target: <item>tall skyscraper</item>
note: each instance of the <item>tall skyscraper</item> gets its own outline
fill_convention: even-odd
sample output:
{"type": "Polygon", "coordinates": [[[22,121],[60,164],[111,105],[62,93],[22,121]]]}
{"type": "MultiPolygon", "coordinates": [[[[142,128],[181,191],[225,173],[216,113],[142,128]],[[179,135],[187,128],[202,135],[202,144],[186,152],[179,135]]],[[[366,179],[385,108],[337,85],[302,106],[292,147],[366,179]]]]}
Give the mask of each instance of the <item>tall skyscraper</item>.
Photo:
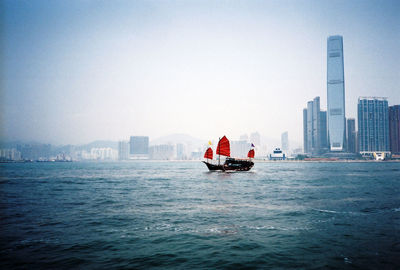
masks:
{"type": "Polygon", "coordinates": [[[342,36],[329,36],[327,42],[327,109],[328,135],[329,147],[331,151],[343,151],[345,144],[345,95],[344,72],[343,42],[342,36]]]}
{"type": "Polygon", "coordinates": [[[281,134],[281,149],[286,152],[289,150],[289,144],[288,133],[287,131],[281,134]]]}
{"type": "Polygon", "coordinates": [[[390,152],[389,139],[389,126],[388,103],[386,98],[380,97],[360,97],[358,100],[358,140],[359,150],[361,154],[368,154],[374,152],[390,152]]]}
{"type": "Polygon", "coordinates": [[[307,108],[303,110],[303,125],[304,133],[303,131],[304,141],[304,152],[307,153],[319,154],[326,151],[324,150],[327,148],[326,115],[326,111],[320,111],[320,97],[316,97],[313,101],[309,101],[307,104],[307,108]]]}
{"type": "Polygon", "coordinates": [[[325,111],[320,111],[320,146],[321,152],[325,152],[328,150],[328,146],[327,127],[327,112],[325,111]]]}
{"type": "Polygon", "coordinates": [[[355,119],[353,118],[348,118],[347,121],[347,151],[351,153],[356,153],[356,138],[355,123],[355,119]]]}
{"type": "Polygon", "coordinates": [[[303,110],[303,151],[304,153],[308,153],[309,151],[308,146],[307,129],[307,110],[305,107],[303,110]]]}
{"type": "Polygon", "coordinates": [[[314,142],[315,142],[313,134],[313,122],[314,124],[313,117],[313,101],[309,101],[307,104],[307,144],[308,152],[314,152],[314,142]]]}
{"type": "Polygon", "coordinates": [[[389,118],[390,148],[391,152],[394,153],[399,154],[400,152],[400,105],[389,106],[389,118]]]}
{"type": "Polygon", "coordinates": [[[321,135],[320,115],[320,97],[318,96],[314,98],[313,103],[312,117],[313,123],[312,122],[313,137],[314,135],[313,141],[313,145],[315,152],[319,152],[321,145],[320,135],[321,135]]]}
{"type": "Polygon", "coordinates": [[[137,156],[144,155],[148,155],[149,153],[149,137],[145,136],[131,136],[130,139],[130,154],[133,155],[139,155],[137,156]]]}

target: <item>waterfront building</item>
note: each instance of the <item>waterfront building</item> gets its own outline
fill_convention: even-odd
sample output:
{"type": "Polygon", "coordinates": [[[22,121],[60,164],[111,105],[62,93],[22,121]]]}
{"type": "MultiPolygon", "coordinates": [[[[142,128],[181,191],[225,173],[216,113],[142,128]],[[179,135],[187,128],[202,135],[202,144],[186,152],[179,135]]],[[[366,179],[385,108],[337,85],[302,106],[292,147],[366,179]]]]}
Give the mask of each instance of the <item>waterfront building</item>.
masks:
{"type": "Polygon", "coordinates": [[[344,71],[343,42],[342,36],[329,36],[327,42],[327,111],[328,133],[329,149],[332,151],[344,151],[346,134],[345,131],[345,94],[344,71]]]}
{"type": "Polygon", "coordinates": [[[183,160],[187,159],[186,150],[186,148],[184,144],[180,143],[176,144],[176,156],[178,160],[183,160]]]}
{"type": "Polygon", "coordinates": [[[355,123],[355,119],[353,118],[348,118],[347,121],[347,151],[350,153],[356,153],[356,136],[355,123]]]}
{"type": "Polygon", "coordinates": [[[287,131],[281,134],[281,146],[283,151],[287,152],[289,149],[289,142],[288,137],[288,133],[287,131]]]}
{"type": "Polygon", "coordinates": [[[277,160],[285,160],[286,158],[286,154],[279,148],[275,148],[272,154],[270,154],[269,159],[272,160],[276,161],[277,160]]]}
{"type": "Polygon", "coordinates": [[[167,144],[163,144],[161,145],[156,145],[149,147],[149,155],[150,159],[161,160],[172,160],[174,157],[174,146],[172,145],[167,144]]]}
{"type": "Polygon", "coordinates": [[[360,97],[358,100],[358,140],[359,152],[363,155],[370,155],[376,152],[390,152],[389,137],[389,117],[388,102],[386,98],[382,97],[360,97]]]}
{"type": "Polygon", "coordinates": [[[45,160],[50,158],[51,154],[51,148],[52,148],[50,144],[26,144],[22,145],[17,145],[17,149],[21,154],[21,158],[27,160],[45,160]]]}
{"type": "Polygon", "coordinates": [[[125,160],[129,159],[129,142],[127,141],[119,141],[118,144],[118,159],[121,160],[125,160]]]}
{"type": "Polygon", "coordinates": [[[320,134],[321,130],[320,119],[320,97],[315,97],[312,104],[312,126],[313,142],[313,146],[314,152],[319,152],[321,145],[320,134]]]}
{"type": "Polygon", "coordinates": [[[389,133],[390,149],[392,153],[400,154],[400,105],[389,106],[389,133]]]}
{"type": "Polygon", "coordinates": [[[304,108],[303,111],[303,151],[304,153],[308,153],[309,151],[308,146],[307,129],[307,108],[304,108]]]}
{"type": "Polygon", "coordinates": [[[320,117],[319,121],[320,125],[319,132],[320,130],[320,152],[327,152],[328,150],[328,145],[327,126],[327,112],[325,111],[320,111],[320,117]]]}
{"type": "Polygon", "coordinates": [[[149,152],[149,137],[147,136],[131,136],[130,139],[130,153],[131,157],[144,157],[148,156],[149,152]]]}
{"type": "Polygon", "coordinates": [[[21,160],[21,152],[14,148],[10,149],[0,149],[0,160],[3,161],[16,161],[21,160]]]}
{"type": "Polygon", "coordinates": [[[320,110],[320,97],[316,97],[312,101],[307,102],[307,108],[303,110],[303,131],[304,139],[303,137],[304,149],[305,153],[319,154],[325,152],[327,147],[327,143],[326,118],[326,112],[320,110]]]}
{"type": "Polygon", "coordinates": [[[314,142],[315,142],[313,134],[313,124],[314,122],[312,118],[313,116],[313,101],[309,101],[307,104],[307,146],[308,152],[314,152],[314,142]]]}
{"type": "Polygon", "coordinates": [[[102,148],[91,148],[90,154],[90,158],[88,159],[97,160],[116,160],[118,156],[118,154],[116,150],[109,147],[104,147],[102,148]]]}

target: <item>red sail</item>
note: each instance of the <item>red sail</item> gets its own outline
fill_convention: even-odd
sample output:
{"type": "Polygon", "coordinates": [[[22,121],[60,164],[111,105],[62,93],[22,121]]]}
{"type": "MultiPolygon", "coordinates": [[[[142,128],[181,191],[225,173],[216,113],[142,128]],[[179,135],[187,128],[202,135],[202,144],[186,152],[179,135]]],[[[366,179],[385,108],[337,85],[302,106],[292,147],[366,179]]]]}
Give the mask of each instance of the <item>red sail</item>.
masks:
{"type": "Polygon", "coordinates": [[[225,135],[223,138],[221,138],[219,142],[217,147],[216,154],[222,155],[225,156],[230,157],[230,144],[228,139],[227,139],[225,135]]]}
{"type": "Polygon", "coordinates": [[[204,158],[209,159],[213,159],[213,151],[210,146],[206,151],[204,155],[204,158]]]}
{"type": "Polygon", "coordinates": [[[250,158],[254,158],[255,154],[255,153],[254,149],[251,149],[248,153],[248,157],[250,158]]]}

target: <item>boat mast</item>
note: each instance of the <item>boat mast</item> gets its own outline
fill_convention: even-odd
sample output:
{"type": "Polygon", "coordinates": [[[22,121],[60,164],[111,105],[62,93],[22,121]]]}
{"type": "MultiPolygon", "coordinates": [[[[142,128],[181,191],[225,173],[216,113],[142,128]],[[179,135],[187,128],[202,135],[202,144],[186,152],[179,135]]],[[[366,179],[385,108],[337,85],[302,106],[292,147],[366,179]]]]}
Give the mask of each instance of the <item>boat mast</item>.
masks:
{"type": "MultiPolygon", "coordinates": [[[[219,153],[218,161],[218,165],[220,165],[220,150],[219,152],[218,155],[219,153]]],[[[220,143],[221,137],[220,139],[219,137],[219,141],[218,146],[220,143]]]]}

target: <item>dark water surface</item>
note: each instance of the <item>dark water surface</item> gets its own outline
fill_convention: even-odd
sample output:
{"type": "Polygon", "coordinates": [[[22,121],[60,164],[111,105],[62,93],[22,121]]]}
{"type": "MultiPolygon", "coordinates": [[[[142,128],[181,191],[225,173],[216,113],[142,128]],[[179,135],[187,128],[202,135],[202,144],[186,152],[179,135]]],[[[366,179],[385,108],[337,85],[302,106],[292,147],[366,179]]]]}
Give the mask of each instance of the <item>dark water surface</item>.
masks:
{"type": "Polygon", "coordinates": [[[53,269],[157,269],[222,268],[326,269],[400,269],[400,163],[257,163],[252,171],[236,173],[209,173],[201,162],[128,162],[124,163],[47,163],[1,164],[0,197],[0,268],[53,269]]]}

